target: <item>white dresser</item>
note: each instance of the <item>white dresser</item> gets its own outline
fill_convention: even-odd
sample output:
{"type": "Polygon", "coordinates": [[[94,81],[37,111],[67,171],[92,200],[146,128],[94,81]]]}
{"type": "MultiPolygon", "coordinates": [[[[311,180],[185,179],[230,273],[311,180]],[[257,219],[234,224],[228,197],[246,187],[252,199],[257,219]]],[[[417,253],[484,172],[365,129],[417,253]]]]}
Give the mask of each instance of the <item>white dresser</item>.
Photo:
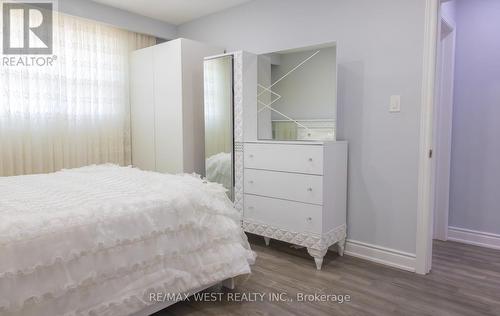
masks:
{"type": "Polygon", "coordinates": [[[243,226],[245,231],[263,236],[268,244],[270,239],[276,239],[306,247],[309,253],[315,260],[317,269],[321,269],[323,258],[330,246],[337,244],[340,255],[343,255],[346,235],[347,141],[303,142],[256,141],[244,143],[244,181],[243,226]]]}

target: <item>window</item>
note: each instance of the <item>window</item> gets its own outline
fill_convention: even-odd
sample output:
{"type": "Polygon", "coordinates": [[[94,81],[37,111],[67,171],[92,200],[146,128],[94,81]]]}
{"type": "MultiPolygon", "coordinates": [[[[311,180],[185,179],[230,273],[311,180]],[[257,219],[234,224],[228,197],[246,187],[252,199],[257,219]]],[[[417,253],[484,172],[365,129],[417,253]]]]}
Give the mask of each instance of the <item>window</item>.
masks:
{"type": "MultiPolygon", "coordinates": [[[[54,20],[54,52],[52,65],[39,66],[35,65],[2,66],[0,70],[0,175],[8,175],[55,171],[62,168],[109,162],[125,165],[130,164],[129,82],[128,76],[129,54],[132,50],[152,45],[156,42],[154,37],[133,33],[88,20],[57,13],[54,20]]],[[[20,55],[15,58],[27,58],[20,55]]]]}

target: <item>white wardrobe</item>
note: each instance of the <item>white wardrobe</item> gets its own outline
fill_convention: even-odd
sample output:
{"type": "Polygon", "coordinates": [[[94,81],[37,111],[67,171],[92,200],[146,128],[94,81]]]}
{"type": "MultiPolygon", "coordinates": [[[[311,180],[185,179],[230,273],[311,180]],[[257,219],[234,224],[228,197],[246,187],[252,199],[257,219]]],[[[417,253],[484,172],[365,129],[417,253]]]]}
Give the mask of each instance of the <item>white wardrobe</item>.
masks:
{"type": "Polygon", "coordinates": [[[193,173],[204,174],[204,126],[203,103],[203,57],[222,53],[223,49],[212,47],[202,43],[181,38],[132,52],[130,69],[132,164],[141,169],[169,173],[193,173]]]}

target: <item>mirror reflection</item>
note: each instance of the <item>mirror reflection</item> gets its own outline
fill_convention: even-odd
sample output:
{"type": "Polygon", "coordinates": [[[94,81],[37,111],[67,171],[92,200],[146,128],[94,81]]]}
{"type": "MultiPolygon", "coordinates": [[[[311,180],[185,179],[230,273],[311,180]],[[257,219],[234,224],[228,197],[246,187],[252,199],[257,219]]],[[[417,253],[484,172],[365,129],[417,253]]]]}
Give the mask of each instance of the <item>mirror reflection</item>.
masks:
{"type": "Polygon", "coordinates": [[[258,89],[257,87],[258,135],[259,139],[267,139],[287,141],[302,140],[336,140],[337,84],[337,52],[335,43],[330,43],[324,45],[302,48],[259,55],[258,62],[258,89]]]}
{"type": "Polygon", "coordinates": [[[222,184],[228,191],[229,198],[233,199],[233,186],[234,181],[233,172],[233,80],[233,55],[208,59],[204,61],[204,94],[205,105],[204,109],[205,121],[205,167],[207,180],[222,184]]]}

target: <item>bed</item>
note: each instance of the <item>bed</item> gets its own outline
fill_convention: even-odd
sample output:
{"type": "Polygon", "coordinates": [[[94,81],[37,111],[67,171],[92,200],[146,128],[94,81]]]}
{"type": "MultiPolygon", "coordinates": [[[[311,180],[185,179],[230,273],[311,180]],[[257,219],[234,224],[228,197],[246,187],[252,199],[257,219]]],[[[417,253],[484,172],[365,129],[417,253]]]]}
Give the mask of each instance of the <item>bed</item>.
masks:
{"type": "Polygon", "coordinates": [[[171,175],[142,171],[134,168],[111,165],[101,165],[61,171],[51,174],[34,175],[0,178],[0,316],[115,315],[144,314],[144,311],[156,311],[161,304],[151,299],[153,293],[190,293],[237,276],[249,274],[255,257],[240,226],[240,215],[232,206],[221,185],[207,182],[194,175],[171,175]]]}

